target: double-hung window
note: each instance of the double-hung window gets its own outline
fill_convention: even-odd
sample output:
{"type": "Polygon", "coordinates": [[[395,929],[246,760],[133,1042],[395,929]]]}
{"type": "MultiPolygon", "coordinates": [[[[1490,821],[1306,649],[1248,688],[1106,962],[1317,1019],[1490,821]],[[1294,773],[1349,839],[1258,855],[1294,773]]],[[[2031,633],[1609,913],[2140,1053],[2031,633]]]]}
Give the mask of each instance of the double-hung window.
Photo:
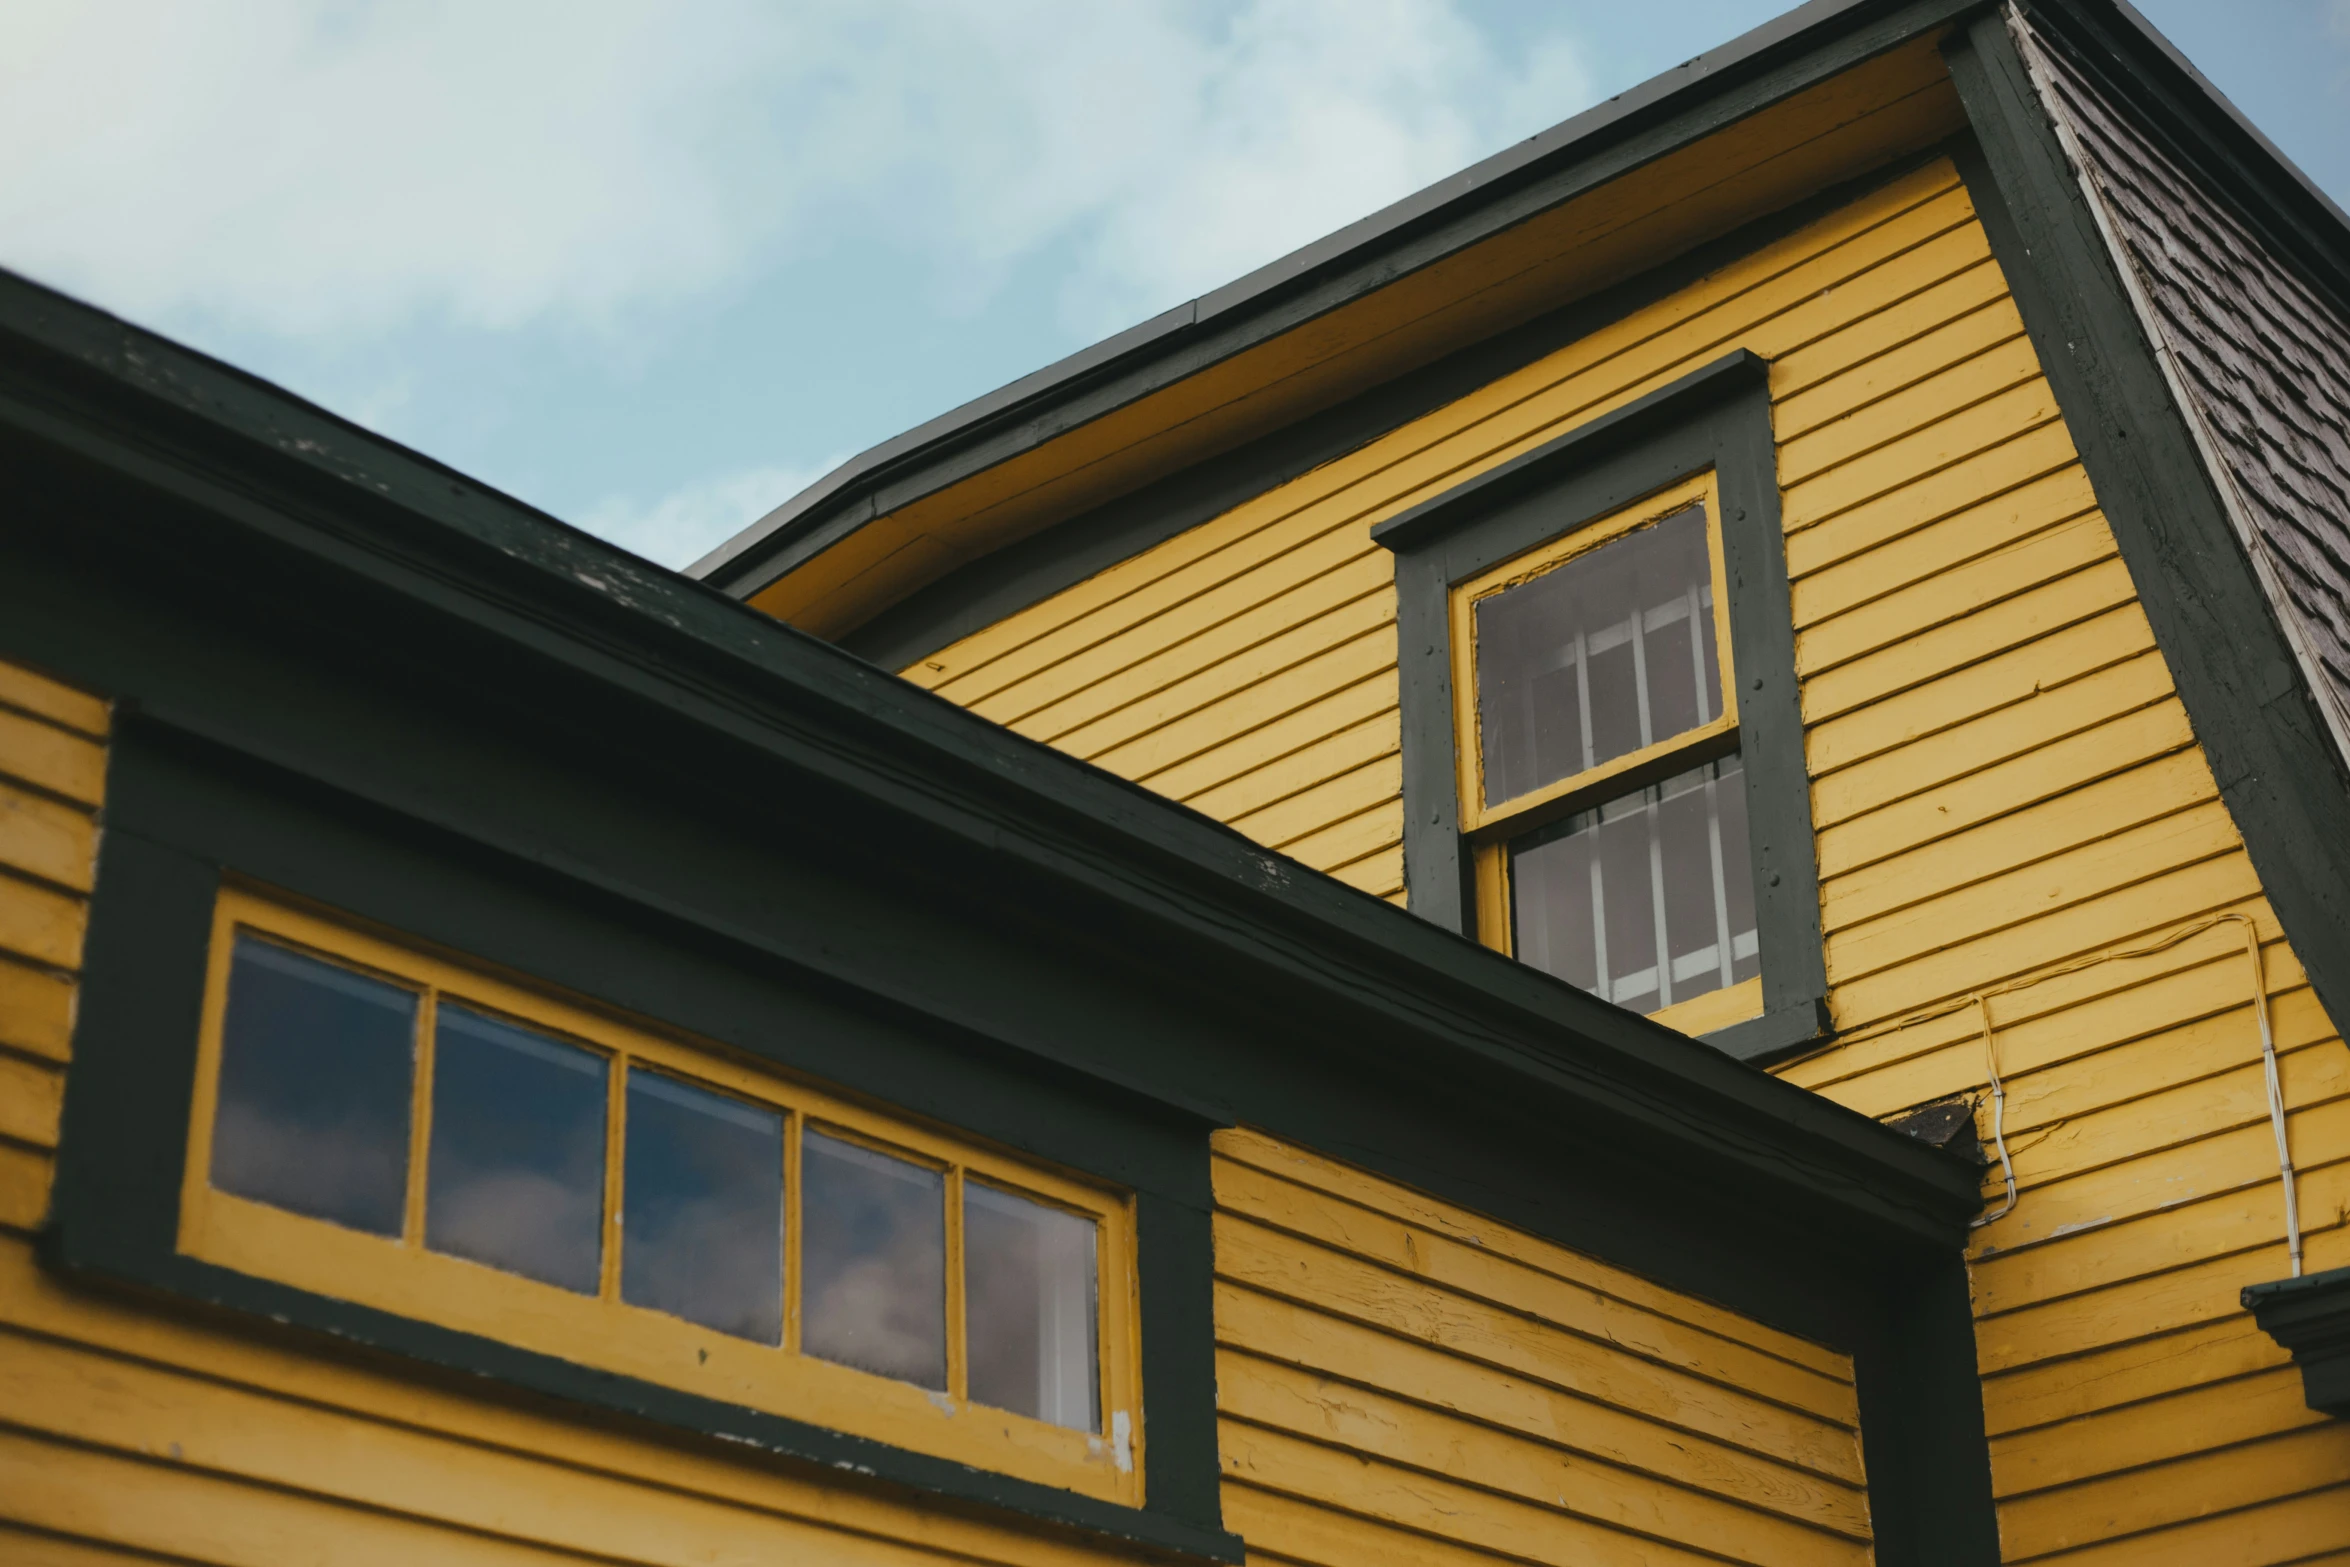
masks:
{"type": "Polygon", "coordinates": [[[1593,994],[1756,1061],[1810,1047],[1830,1027],[1810,806],[1766,362],[1741,349],[1469,478],[1375,525],[1371,536],[1396,554],[1407,896],[1412,910],[1593,994]]]}
{"type": "Polygon", "coordinates": [[[1711,472],[1498,565],[1451,590],[1461,817],[1473,848],[1480,931],[1522,960],[1615,1002],[1699,1032],[1761,1011],[1759,951],[1715,486],[1711,472]]]}
{"type": "Polygon", "coordinates": [[[594,1367],[1134,1505],[1140,1499],[1132,1214],[1126,1195],[776,1074],[746,1058],[307,910],[230,887],[218,901],[181,1211],[179,1250],[226,1267],[594,1367]]]}

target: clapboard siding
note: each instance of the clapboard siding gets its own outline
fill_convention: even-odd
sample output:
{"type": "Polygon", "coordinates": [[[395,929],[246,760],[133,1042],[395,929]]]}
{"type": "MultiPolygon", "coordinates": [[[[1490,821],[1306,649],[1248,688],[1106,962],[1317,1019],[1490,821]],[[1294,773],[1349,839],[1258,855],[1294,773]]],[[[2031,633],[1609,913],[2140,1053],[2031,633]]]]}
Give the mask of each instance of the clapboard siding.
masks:
{"type": "MultiPolygon", "coordinates": [[[[1946,161],[1898,178],[1871,197],[1477,393],[931,655],[904,673],[956,701],[1188,803],[1309,864],[1383,896],[1402,897],[1400,776],[1391,560],[1367,538],[1371,524],[1740,345],[1771,357],[1777,414],[1793,466],[1864,483],[1870,467],[1935,460],[1882,446],[1851,423],[1855,407],[1878,407],[1929,442],[1982,444],[1974,425],[2013,422],[1999,398],[2021,396],[2043,422],[2055,415],[1962,188],[1946,161]]],[[[1846,521],[1847,549],[1863,548],[1862,528],[1901,525],[1881,512],[1846,521]]]]}
{"type": "Polygon", "coordinates": [[[1252,1558],[1345,1567],[1365,1562],[1798,1563],[1866,1562],[1869,1528],[1848,1359],[1262,1134],[1235,1129],[1215,1139],[1218,1385],[1227,1523],[1246,1537],[1252,1558]]]}
{"type": "Polygon", "coordinates": [[[2350,747],[2350,318],[2282,262],[2208,189],[2167,156],[2145,129],[2100,92],[2068,59],[2033,38],[2026,42],[2053,112],[2066,129],[2150,318],[2147,322],[2230,482],[2265,586],[2301,652],[2341,744],[2350,747]]]}
{"type": "Polygon", "coordinates": [[[1025,1533],[656,1440],[641,1440],[460,1393],[273,1338],[228,1331],[190,1313],[70,1290],[36,1261],[32,1237],[46,1212],[105,771],[106,704],[34,673],[0,662],[0,1560],[74,1567],[153,1560],[255,1567],[302,1561],[366,1564],[735,1563],[792,1560],[884,1567],[943,1561],[1070,1567],[1106,1557],[1048,1535],[1025,1533]]]}
{"type": "Polygon", "coordinates": [[[1931,395],[1932,379],[1884,394],[1822,463],[1819,437],[1779,428],[1832,1009],[1845,1043],[1783,1069],[1784,1075],[1874,1116],[1987,1090],[1985,1047],[1968,995],[2074,963],[2082,965],[1991,1001],[2020,1197],[2014,1212],[1980,1232],[1970,1261],[2004,1555],[2008,1561],[2266,1563],[2350,1548],[2350,1430],[2310,1415],[2283,1355],[2237,1307],[2240,1286],[2286,1273],[2282,1207],[2241,925],[2222,924],[2142,958],[2101,958],[2228,912],[2256,921],[2282,1065],[2312,1268],[2350,1262],[2350,1061],[2269,910],[2052,400],[2037,377],[2015,378],[2022,341],[2004,336],[1969,361],[1976,401],[1931,395]],[[1928,422],[1881,417],[1905,398],[1928,422]]]}

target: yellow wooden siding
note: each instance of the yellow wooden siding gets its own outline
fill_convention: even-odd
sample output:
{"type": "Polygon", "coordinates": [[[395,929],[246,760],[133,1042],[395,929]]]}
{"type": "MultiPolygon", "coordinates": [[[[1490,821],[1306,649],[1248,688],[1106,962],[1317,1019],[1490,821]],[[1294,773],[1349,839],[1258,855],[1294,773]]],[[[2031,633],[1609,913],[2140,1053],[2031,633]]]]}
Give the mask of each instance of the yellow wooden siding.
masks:
{"type": "MultiPolygon", "coordinates": [[[[1787,1077],[1877,1116],[1986,1088],[1983,1048],[1970,1012],[1884,1032],[1895,1018],[2231,910],[2259,922],[2315,1268],[2350,1263],[2350,1062],[2267,907],[1956,171],[1939,161],[1548,358],[934,655],[906,673],[943,694],[1153,786],[1365,888],[1400,899],[1399,731],[1386,565],[1369,526],[1741,345],[1770,360],[1832,998],[1849,1044],[1786,1069],[1787,1077]]],[[[2240,1285],[2285,1274],[2280,1188],[2269,1148],[2241,927],[2227,924],[2154,956],[2098,963],[1993,1001],[2022,1193],[2016,1213],[1981,1234],[1973,1264],[1986,1402],[2008,1559],[2267,1562],[2350,1548],[2350,1427],[2313,1423],[2285,1392],[2284,1358],[2235,1305],[2240,1285]]]]}
{"type": "Polygon", "coordinates": [[[497,1401],[172,1308],[71,1289],[37,1263],[31,1237],[46,1211],[104,772],[107,706],[31,672],[0,662],[0,1561],[71,1567],[154,1561],[269,1567],[293,1561],[362,1564],[745,1564],[792,1560],[883,1567],[942,1562],[1068,1567],[1125,1557],[713,1453],[705,1443],[626,1434],[497,1401]]]}
{"type": "Polygon", "coordinates": [[[1227,1524],[1247,1538],[1251,1559],[1342,1567],[1386,1563],[1658,1564],[1705,1561],[1802,1565],[1869,1560],[1869,1529],[1849,1359],[1270,1137],[1237,1129],[1215,1138],[1218,1389],[1227,1524]]]}

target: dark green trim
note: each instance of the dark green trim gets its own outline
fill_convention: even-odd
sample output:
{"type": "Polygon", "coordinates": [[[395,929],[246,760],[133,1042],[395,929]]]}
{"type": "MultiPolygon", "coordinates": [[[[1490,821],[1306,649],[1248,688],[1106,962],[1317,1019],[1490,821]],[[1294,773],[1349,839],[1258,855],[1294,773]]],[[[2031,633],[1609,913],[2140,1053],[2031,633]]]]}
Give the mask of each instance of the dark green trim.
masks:
{"type": "Polygon", "coordinates": [[[2300,1277],[2249,1285],[2240,1292],[2240,1305],[2252,1312],[2260,1329],[2289,1352],[2302,1374],[2306,1406],[2339,1418],[2350,1418],[2350,1268],[2338,1268],[2300,1277]]]}
{"type": "Polygon", "coordinates": [[[881,516],[1237,356],[1944,25],[1984,0],[1814,0],[1314,244],[858,455],[689,568],[688,573],[746,599],[881,516]]]}
{"type": "MultiPolygon", "coordinates": [[[[1280,859],[1199,815],[1026,740],[157,338],[0,277],[0,458],[14,486],[0,526],[0,651],[123,703],[101,922],[136,918],[112,866],[138,847],[291,885],[616,1005],[752,1049],[788,1033],[792,1059],[843,1084],[1163,1194],[1146,1220],[1146,1354],[1191,1354],[1189,1374],[1147,1372],[1152,1504],[1214,1528],[1212,1332],[1203,1198],[1153,1178],[1124,1129],[1245,1122],[1858,1357],[1867,1385],[1899,1373],[1875,1346],[1903,1342],[1896,1303],[1959,1251],[1980,1196],[1971,1166],[1280,859]]],[[[113,1091],[97,1037],[69,1071],[59,1241],[104,1251],[123,1188],[87,1115],[113,1091]]],[[[1868,1432],[1871,1455],[1928,1441],[1954,1411],[1911,1400],[1868,1432]]],[[[1964,1532],[1889,1467],[1871,1510],[1964,1532]]],[[[152,1001],[84,1013],[85,1026],[193,1032],[152,1001]]],[[[1905,1351],[1971,1367],[1972,1336],[1938,1330],[1905,1351]]],[[[223,1319],[282,1334],[259,1300],[223,1319]]]]}
{"type": "Polygon", "coordinates": [[[2350,788],[2326,727],[2176,404],[2088,204],[2005,24],[1996,15],[1977,23],[1948,47],[1949,64],[1981,149],[1960,163],[1986,230],[2199,740],[2262,884],[2322,1002],[2333,1017],[2350,1017],[2350,788]]]}
{"type": "Polygon", "coordinates": [[[1396,552],[1404,767],[1406,880],[1413,914],[1467,933],[1475,903],[1459,820],[1448,602],[1452,586],[1706,468],[1717,474],[1740,718],[1738,744],[1745,761],[1765,1002],[1765,1015],[1708,1038],[1739,1059],[1760,1060],[1819,1043],[1828,1026],[1817,878],[1765,360],[1740,349],[1373,528],[1372,538],[1396,552]]]}
{"type": "Polygon", "coordinates": [[[974,1042],[940,1040],[783,983],[711,970],[705,959],[539,889],[443,840],[349,820],[296,783],[134,718],[117,729],[110,756],[108,815],[75,1036],[76,1058],[46,1254],[82,1277],[184,1296],[471,1378],[477,1377],[827,1470],[838,1470],[1165,1552],[1237,1563],[1241,1542],[1217,1526],[1207,1126],[1182,1113],[1011,1063],[974,1042]],[[1135,1510],[638,1380],[182,1257],[175,1242],[213,898],[227,867],[338,909],[604,996],[660,996],[662,1020],[719,1036],[738,1048],[1135,1190],[1149,1505],[1135,1510]]]}
{"type": "Polygon", "coordinates": [[[1602,292],[1497,335],[1233,451],[1193,465],[1119,499],[963,565],[838,639],[837,644],[886,669],[900,670],[962,638],[1013,615],[1316,467],[1329,462],[1685,288],[1947,152],[1937,148],[1818,193],[1602,292]]]}

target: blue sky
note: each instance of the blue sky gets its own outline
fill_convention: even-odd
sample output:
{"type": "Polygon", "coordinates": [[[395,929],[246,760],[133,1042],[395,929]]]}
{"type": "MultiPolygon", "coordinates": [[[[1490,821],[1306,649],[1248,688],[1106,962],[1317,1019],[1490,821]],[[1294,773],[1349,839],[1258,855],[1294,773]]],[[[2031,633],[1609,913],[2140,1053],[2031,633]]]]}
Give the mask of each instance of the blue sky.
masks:
{"type": "MultiPolygon", "coordinates": [[[[496,0],[134,0],[88,5],[22,0],[0,21],[0,262],[243,366],[569,520],[671,565],[688,561],[847,455],[1253,267],[1776,14],[1784,0],[924,0],[496,0]]],[[[2350,0],[2141,0],[2141,8],[2338,201],[2350,206],[2350,0]]]]}

